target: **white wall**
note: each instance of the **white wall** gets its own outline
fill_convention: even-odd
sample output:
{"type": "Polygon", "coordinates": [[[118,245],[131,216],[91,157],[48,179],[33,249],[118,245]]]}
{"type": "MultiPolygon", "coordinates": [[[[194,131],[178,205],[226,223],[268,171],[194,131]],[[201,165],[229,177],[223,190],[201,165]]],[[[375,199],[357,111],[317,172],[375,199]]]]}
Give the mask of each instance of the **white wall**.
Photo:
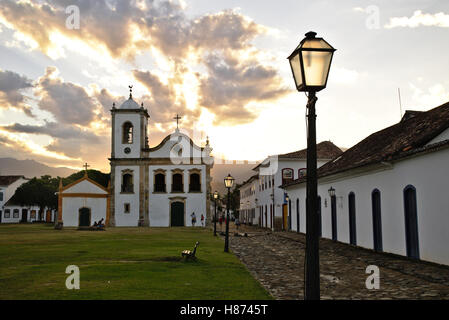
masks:
{"type": "MultiPolygon", "coordinates": [[[[337,204],[337,237],[338,241],[349,243],[349,227],[348,196],[351,191],[355,193],[356,211],[356,223],[357,245],[368,248],[373,248],[372,208],[371,193],[376,187],[381,193],[381,212],[383,251],[402,255],[406,255],[405,221],[403,191],[406,186],[412,185],[416,188],[417,198],[419,245],[420,259],[449,265],[449,250],[447,246],[449,242],[449,149],[439,151],[414,157],[395,163],[391,169],[374,172],[368,172],[364,175],[358,176],[350,176],[337,180],[325,182],[319,181],[318,192],[322,199],[322,215],[323,237],[331,239],[331,208],[328,190],[331,186],[336,190],[337,204]]],[[[305,198],[306,184],[288,187],[287,191],[292,201],[292,227],[296,231],[296,198],[300,198],[300,231],[305,233],[305,198]]]]}
{"type": "Polygon", "coordinates": [[[197,219],[196,227],[201,224],[200,218],[202,213],[206,220],[206,201],[207,197],[206,174],[206,165],[184,165],[180,166],[172,165],[149,165],[149,214],[150,226],[157,227],[168,227],[170,219],[170,198],[175,197],[185,197],[185,226],[191,226],[191,218],[190,216],[194,211],[197,219]],[[189,169],[201,169],[201,193],[189,193],[189,169]],[[183,171],[184,193],[171,193],[172,171],[174,169],[182,169],[183,171]],[[166,189],[167,193],[154,193],[154,171],[159,169],[166,170],[166,189]]]}
{"type": "Polygon", "coordinates": [[[140,166],[115,166],[115,186],[114,190],[115,220],[116,226],[137,226],[139,218],[139,196],[140,174],[140,166]],[[121,194],[122,176],[122,170],[126,169],[133,170],[133,179],[134,193],[130,194],[121,194]],[[124,213],[124,204],[129,202],[130,206],[130,213],[124,213]]]}
{"type": "Polygon", "coordinates": [[[107,198],[89,198],[67,197],[63,197],[62,202],[63,220],[64,226],[68,226],[75,227],[79,226],[79,208],[86,207],[91,209],[91,226],[95,221],[97,222],[101,219],[106,220],[106,210],[107,198]]]}

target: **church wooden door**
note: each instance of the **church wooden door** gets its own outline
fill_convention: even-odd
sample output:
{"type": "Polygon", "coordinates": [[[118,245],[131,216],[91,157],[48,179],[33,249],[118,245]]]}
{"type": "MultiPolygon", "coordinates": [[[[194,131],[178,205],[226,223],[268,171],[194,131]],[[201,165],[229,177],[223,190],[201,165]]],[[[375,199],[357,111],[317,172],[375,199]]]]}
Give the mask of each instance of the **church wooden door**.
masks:
{"type": "Polygon", "coordinates": [[[91,224],[91,211],[89,208],[83,207],[84,208],[79,209],[79,226],[90,226],[91,224]]]}
{"type": "Polygon", "coordinates": [[[171,225],[172,227],[179,226],[184,226],[184,203],[182,202],[172,202],[171,205],[171,225]]]}

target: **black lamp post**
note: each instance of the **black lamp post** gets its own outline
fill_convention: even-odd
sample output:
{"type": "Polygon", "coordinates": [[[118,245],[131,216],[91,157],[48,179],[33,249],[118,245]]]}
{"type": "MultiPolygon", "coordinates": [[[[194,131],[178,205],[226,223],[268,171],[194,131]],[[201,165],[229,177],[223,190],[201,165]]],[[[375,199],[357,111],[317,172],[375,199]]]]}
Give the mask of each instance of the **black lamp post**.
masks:
{"type": "Polygon", "coordinates": [[[214,220],[214,236],[216,236],[216,229],[217,213],[217,205],[218,193],[216,190],[213,195],[215,207],[214,220]]]}
{"type": "Polygon", "coordinates": [[[306,259],[305,300],[320,300],[320,295],[319,248],[319,222],[317,212],[317,172],[316,137],[316,121],[315,104],[317,100],[316,93],[326,87],[328,77],[333,55],[336,50],[322,38],[317,38],[315,32],[308,32],[292,54],[288,57],[293,75],[296,87],[298,91],[308,93],[307,113],[308,123],[307,154],[307,199],[306,222],[306,259]]]}
{"type": "Polygon", "coordinates": [[[216,230],[217,214],[217,201],[219,196],[217,191],[215,191],[213,195],[215,207],[214,220],[214,236],[216,236],[216,230]]]}
{"type": "Polygon", "coordinates": [[[227,211],[226,222],[226,226],[225,243],[224,252],[229,252],[229,221],[230,217],[229,217],[230,197],[230,190],[233,186],[234,182],[234,179],[229,173],[228,176],[224,178],[225,187],[226,187],[228,192],[227,197],[227,211]]]}

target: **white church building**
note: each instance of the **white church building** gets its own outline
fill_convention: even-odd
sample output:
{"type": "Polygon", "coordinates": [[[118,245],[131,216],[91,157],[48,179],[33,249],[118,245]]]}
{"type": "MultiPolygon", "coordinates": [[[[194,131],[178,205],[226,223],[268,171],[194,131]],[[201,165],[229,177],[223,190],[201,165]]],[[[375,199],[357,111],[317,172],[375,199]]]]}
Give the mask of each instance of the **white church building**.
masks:
{"type": "MultiPolygon", "coordinates": [[[[320,218],[320,229],[322,237],[362,247],[442,264],[449,264],[449,102],[426,112],[407,111],[399,123],[372,134],[333,160],[318,168],[318,214],[320,218]]],[[[306,233],[306,177],[301,177],[281,186],[289,195],[289,215],[292,221],[291,230],[306,233]]]]}
{"type": "Polygon", "coordinates": [[[167,136],[157,146],[149,148],[148,128],[149,114],[143,105],[139,105],[133,100],[131,92],[129,98],[117,109],[114,104],[111,111],[112,117],[112,131],[110,164],[111,168],[111,180],[110,215],[108,219],[108,226],[149,226],[153,227],[192,226],[192,221],[191,217],[194,212],[198,223],[202,214],[208,223],[211,219],[209,198],[211,177],[210,172],[213,165],[213,159],[210,155],[212,150],[207,139],[205,147],[198,146],[189,137],[177,128],[175,132],[167,136]]]}

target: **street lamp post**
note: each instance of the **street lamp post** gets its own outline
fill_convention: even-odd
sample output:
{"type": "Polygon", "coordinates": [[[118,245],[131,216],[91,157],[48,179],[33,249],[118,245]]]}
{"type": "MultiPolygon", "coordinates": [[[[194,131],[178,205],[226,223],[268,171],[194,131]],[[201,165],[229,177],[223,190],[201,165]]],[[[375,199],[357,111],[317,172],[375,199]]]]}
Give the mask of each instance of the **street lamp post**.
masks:
{"type": "Polygon", "coordinates": [[[216,229],[217,213],[217,205],[218,193],[216,190],[213,195],[215,207],[214,220],[214,236],[216,236],[216,229]]]}
{"type": "Polygon", "coordinates": [[[288,56],[296,87],[299,92],[308,92],[307,115],[308,132],[307,143],[307,197],[306,220],[306,253],[305,300],[320,300],[320,295],[319,248],[319,222],[317,212],[317,171],[316,136],[316,120],[315,105],[317,100],[316,93],[326,87],[328,77],[333,55],[336,50],[322,38],[317,38],[315,32],[308,32],[300,43],[289,57],[288,56]]]}
{"type": "Polygon", "coordinates": [[[226,222],[226,226],[225,243],[224,252],[229,252],[229,223],[230,215],[229,217],[230,197],[230,190],[233,186],[234,182],[234,179],[229,173],[228,176],[224,178],[225,187],[226,187],[228,192],[227,197],[227,209],[226,222]]]}
{"type": "Polygon", "coordinates": [[[289,230],[290,226],[290,213],[289,202],[289,198],[288,194],[285,194],[285,199],[287,208],[287,212],[288,222],[286,228],[286,230],[289,230]]]}
{"type": "Polygon", "coordinates": [[[273,191],[270,195],[272,202],[272,209],[270,215],[270,221],[271,219],[270,223],[272,231],[274,231],[274,227],[275,227],[274,223],[275,213],[274,194],[274,189],[273,191]]]}

